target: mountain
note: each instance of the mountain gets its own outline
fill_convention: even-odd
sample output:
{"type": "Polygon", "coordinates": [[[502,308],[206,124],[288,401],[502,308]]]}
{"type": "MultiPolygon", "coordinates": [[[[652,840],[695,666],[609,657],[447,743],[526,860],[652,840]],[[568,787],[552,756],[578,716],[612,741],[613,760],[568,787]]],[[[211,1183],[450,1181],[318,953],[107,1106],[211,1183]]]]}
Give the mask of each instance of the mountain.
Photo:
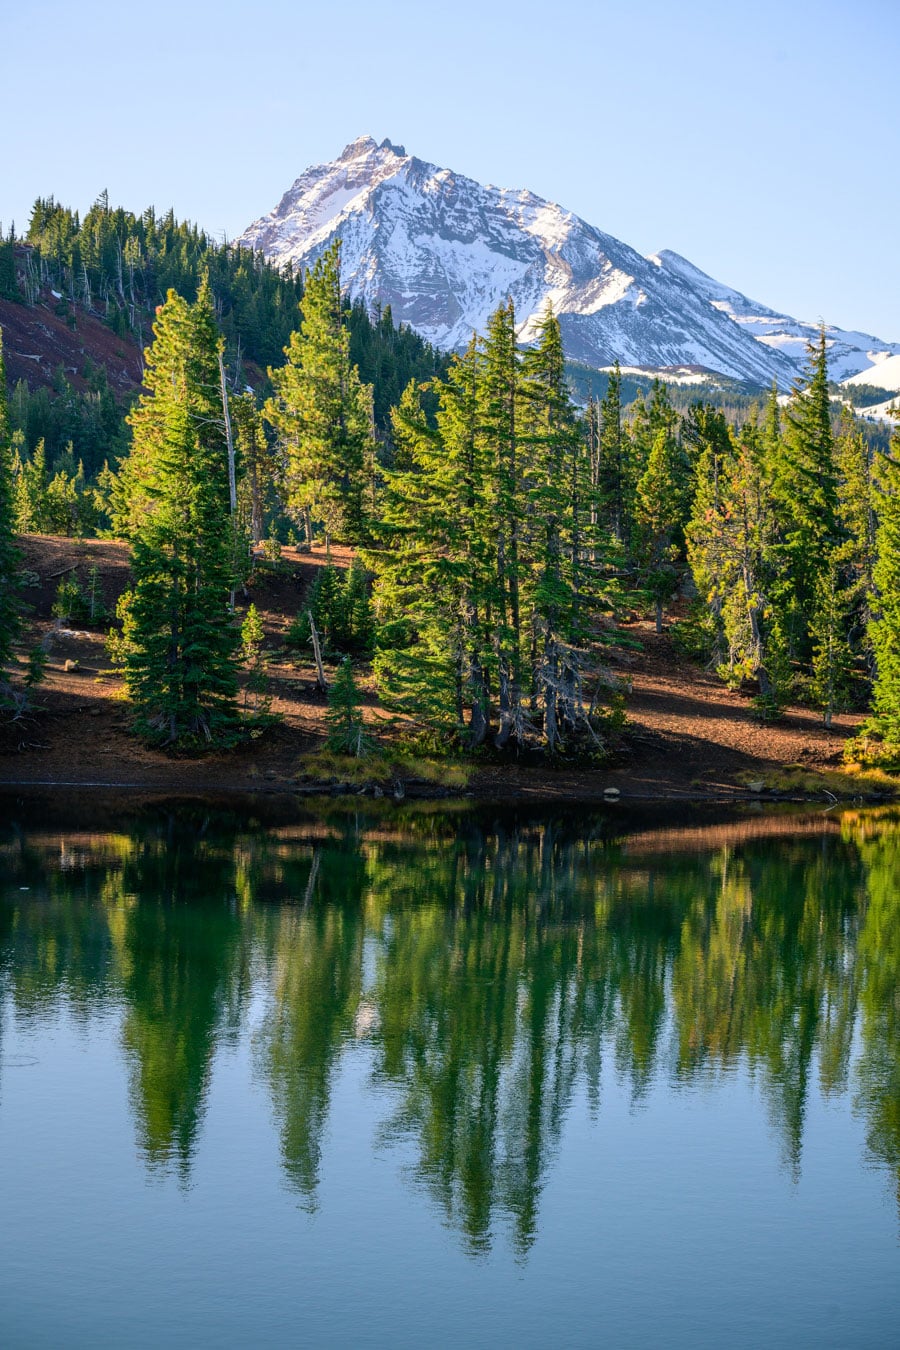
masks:
{"type": "Polygon", "coordinates": [[[894,344],[889,351],[879,351],[873,356],[874,364],[846,379],[844,383],[850,386],[861,384],[867,384],[884,389],[900,392],[900,344],[894,344]]]}
{"type": "MultiPolygon", "coordinates": [[[[342,276],[350,295],[371,307],[390,305],[395,320],[406,322],[437,347],[461,350],[507,295],[515,301],[521,343],[532,341],[549,302],[559,318],[568,358],[592,367],[624,366],[669,371],[682,366],[688,379],[709,371],[754,384],[788,387],[797,374],[806,338],[818,330],[755,304],[667,250],[650,259],[564,209],[529,192],[487,186],[407,154],[403,146],[362,137],[348,145],[335,161],[308,169],[285,194],[274,210],[254,222],[236,242],[265,254],[274,264],[308,268],[339,235],[342,241],[342,276]]],[[[829,329],[839,379],[864,369],[878,352],[890,354],[900,349],[866,336],[829,329]]]]}
{"type": "MultiPolygon", "coordinates": [[[[819,324],[801,321],[777,312],[716,281],[680,255],[669,250],[664,250],[650,259],[665,273],[679,278],[705,298],[710,305],[726,315],[762,344],[789,357],[798,364],[802,361],[807,343],[818,335],[819,324]]],[[[830,376],[837,382],[869,383],[892,389],[900,386],[900,343],[888,343],[870,335],[826,325],[830,376]]]]}

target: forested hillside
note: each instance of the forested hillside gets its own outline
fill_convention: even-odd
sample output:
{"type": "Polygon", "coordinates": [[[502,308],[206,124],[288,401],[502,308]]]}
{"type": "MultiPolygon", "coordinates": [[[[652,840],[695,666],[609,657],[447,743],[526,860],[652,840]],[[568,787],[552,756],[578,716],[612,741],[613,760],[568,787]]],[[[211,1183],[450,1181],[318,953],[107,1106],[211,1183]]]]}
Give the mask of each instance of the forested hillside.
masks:
{"type": "MultiPolygon", "coordinates": [[[[229,743],[268,725],[262,640],[252,605],[239,623],[240,598],[263,555],[276,570],[280,545],[349,544],[359,559],[345,576],[323,567],[290,632],[295,649],[314,660],[319,691],[333,697],[333,739],[366,754],[354,667],[364,670],[405,734],[432,748],[594,763],[608,754],[622,720],[623,684],[614,671],[628,617],[650,612],[660,632],[677,604],[674,635],[683,650],[751,697],[759,720],[775,720],[796,701],[818,708],[827,727],[841,709],[873,710],[856,753],[891,764],[900,759],[900,680],[894,668],[898,641],[895,458],[873,447],[854,417],[831,402],[823,333],[786,404],[777,392],[723,410],[699,399],[680,411],[660,379],[626,405],[618,367],[609,374],[603,396],[580,408],[571,397],[558,319],[548,308],[531,349],[519,350],[512,302],[503,303],[464,353],[447,362],[386,312],[374,318],[342,299],[339,242],[302,279],[273,272],[262,260],[147,212],[139,219],[98,204],[83,223],[51,202],[36,207],[29,245],[9,243],[22,304],[35,303],[48,285],[78,332],[79,313],[92,304],[123,342],[153,314],[152,337],[143,354],[143,388],[122,429],[116,399],[96,367],[81,370],[82,391],[61,376],[55,399],[13,388],[3,434],[5,603],[15,609],[14,533],[106,534],[130,541],[133,581],[119,605],[111,640],[143,739],[182,750],[229,743]],[[69,430],[70,449],[37,437],[41,416],[69,430]],[[96,421],[76,444],[75,414],[89,407],[96,421]],[[238,707],[239,670],[254,694],[238,707]],[[119,457],[98,466],[97,446],[119,457]]],[[[7,665],[39,680],[41,659],[8,643],[7,665]]],[[[90,602],[73,580],[58,601],[62,618],[90,602]]]]}
{"type": "MultiPolygon", "coordinates": [[[[65,469],[81,461],[88,480],[126,450],[125,415],[140,386],[143,370],[141,350],[152,338],[152,321],[170,289],[190,300],[195,299],[203,276],[209,279],[217,325],[225,341],[225,361],[229,387],[238,392],[250,385],[262,399],[269,391],[267,368],[280,364],[290,334],[299,326],[303,281],[301,274],[277,270],[256,253],[212,238],[196,226],[148,209],[139,215],[110,205],[104,193],[84,217],[49,198],[36,201],[26,236],[0,238],[0,319],[7,335],[7,364],[11,368],[10,415],[12,430],[24,433],[24,450],[31,454],[42,440],[48,467],[66,455],[65,469]]],[[[447,361],[407,327],[395,328],[389,310],[371,319],[359,304],[348,315],[352,361],[373,388],[376,429],[381,437],[389,435],[389,410],[410,378],[426,380],[446,369],[447,361]]]]}

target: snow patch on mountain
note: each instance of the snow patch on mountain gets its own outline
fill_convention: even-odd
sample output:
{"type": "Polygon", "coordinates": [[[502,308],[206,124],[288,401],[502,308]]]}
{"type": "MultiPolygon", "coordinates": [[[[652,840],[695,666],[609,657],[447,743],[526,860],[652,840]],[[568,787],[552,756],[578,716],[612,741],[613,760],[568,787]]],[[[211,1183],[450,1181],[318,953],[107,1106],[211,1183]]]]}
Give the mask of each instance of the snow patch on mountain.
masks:
{"type": "MultiPolygon", "coordinates": [[[[819,324],[799,320],[779,313],[716,281],[680,255],[669,250],[664,250],[650,259],[664,271],[680,278],[705,297],[710,305],[730,318],[761,343],[794,361],[799,369],[805,357],[807,344],[818,337],[819,324]]],[[[882,383],[874,378],[873,366],[884,359],[900,354],[900,343],[888,343],[867,334],[825,325],[830,377],[838,383],[857,377],[861,383],[882,383]]]]}
{"type": "Polygon", "coordinates": [[[900,392],[900,352],[893,354],[888,350],[874,352],[872,365],[843,381],[848,385],[867,384],[886,389],[900,392]]]}
{"type": "Polygon", "coordinates": [[[856,416],[865,420],[887,423],[895,425],[898,412],[900,412],[900,399],[896,396],[877,404],[854,409],[856,416]]]}

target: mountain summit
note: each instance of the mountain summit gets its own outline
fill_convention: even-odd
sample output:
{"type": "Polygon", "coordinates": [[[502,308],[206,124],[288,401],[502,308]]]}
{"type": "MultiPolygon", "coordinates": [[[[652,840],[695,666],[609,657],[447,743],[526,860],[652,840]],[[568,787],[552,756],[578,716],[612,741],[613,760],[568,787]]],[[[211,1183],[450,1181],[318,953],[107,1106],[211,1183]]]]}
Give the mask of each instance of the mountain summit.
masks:
{"type": "MultiPolygon", "coordinates": [[[[782,350],[784,325],[796,323],[721,286],[678,255],[666,251],[650,259],[555,204],[526,191],[487,186],[407,154],[403,146],[365,136],[350,143],[335,161],[308,169],[285,194],[275,209],[252,224],[237,241],[279,265],[310,266],[338,235],[342,241],[342,277],[352,299],[362,298],[368,307],[390,305],[394,316],[443,349],[462,349],[500,303],[511,295],[519,318],[519,341],[529,343],[549,302],[559,318],[568,357],[591,366],[698,367],[757,384],[788,386],[798,370],[794,349],[782,350]],[[732,297],[769,321],[752,325],[732,297]]],[[[838,379],[871,365],[876,352],[900,349],[854,333],[861,342],[856,361],[844,351],[838,379]]]]}

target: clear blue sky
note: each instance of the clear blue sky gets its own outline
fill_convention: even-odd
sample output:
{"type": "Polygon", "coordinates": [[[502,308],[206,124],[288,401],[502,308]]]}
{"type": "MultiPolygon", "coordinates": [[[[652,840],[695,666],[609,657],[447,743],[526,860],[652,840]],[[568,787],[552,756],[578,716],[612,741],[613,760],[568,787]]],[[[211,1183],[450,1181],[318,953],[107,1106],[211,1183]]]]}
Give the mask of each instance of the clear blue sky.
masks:
{"type": "Polygon", "coordinates": [[[151,203],[232,237],[271,207],[305,166],[332,158],[360,133],[404,143],[409,152],[485,182],[532,188],[644,252],[671,247],[720,280],[801,318],[826,320],[900,341],[900,165],[900,0],[542,0],[455,0],[451,3],[257,0],[239,5],[208,0],[157,0],[145,5],[96,0],[32,0],[6,7],[0,32],[0,107],[5,128],[0,219],[24,229],[33,198],[48,194],[83,211],[105,186],[113,202],[138,210],[151,203]]]}

